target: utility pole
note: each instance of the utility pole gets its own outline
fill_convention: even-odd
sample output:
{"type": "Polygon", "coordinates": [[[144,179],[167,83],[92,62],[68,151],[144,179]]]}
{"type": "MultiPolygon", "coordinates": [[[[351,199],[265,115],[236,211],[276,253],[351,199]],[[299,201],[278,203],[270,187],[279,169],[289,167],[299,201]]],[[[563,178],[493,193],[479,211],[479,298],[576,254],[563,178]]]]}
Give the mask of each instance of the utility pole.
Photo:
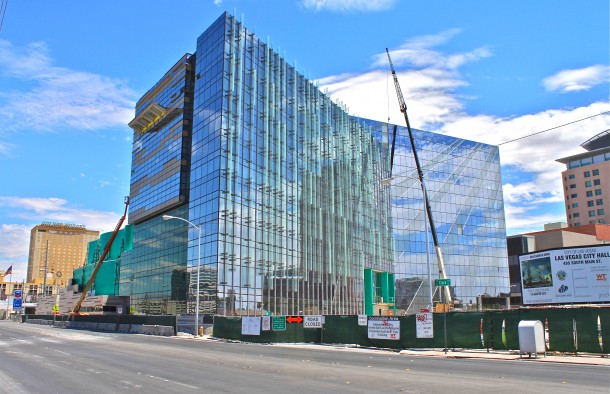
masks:
{"type": "Polygon", "coordinates": [[[47,277],[49,258],[49,241],[47,238],[46,244],[46,248],[45,265],[43,283],[43,297],[46,297],[47,293],[46,287],[47,281],[47,277]]]}

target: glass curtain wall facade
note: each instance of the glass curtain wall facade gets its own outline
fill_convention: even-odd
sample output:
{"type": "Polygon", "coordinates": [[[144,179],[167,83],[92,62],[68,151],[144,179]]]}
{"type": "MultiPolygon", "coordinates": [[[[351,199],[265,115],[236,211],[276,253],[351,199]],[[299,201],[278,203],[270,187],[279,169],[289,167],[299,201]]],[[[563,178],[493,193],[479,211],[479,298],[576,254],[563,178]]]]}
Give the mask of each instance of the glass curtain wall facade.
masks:
{"type": "Polygon", "coordinates": [[[131,304],[136,312],[152,314],[185,313],[187,306],[187,286],[189,275],[187,263],[187,245],[189,230],[181,221],[163,221],[160,215],[167,214],[182,217],[188,216],[188,208],[191,144],[194,77],[194,55],[186,54],[165,74],[163,78],[140,99],[136,106],[136,115],[129,125],[134,131],[132,158],[129,223],[134,224],[133,249],[125,254],[122,262],[120,283],[121,295],[131,295],[131,304]]]}
{"type": "MultiPolygon", "coordinates": [[[[363,275],[365,268],[387,271],[392,269],[392,235],[388,191],[379,185],[387,172],[387,148],[373,137],[370,129],[351,118],[343,108],[333,102],[275,52],[232,17],[225,14],[200,36],[197,42],[197,57],[189,219],[203,228],[202,261],[204,271],[215,274],[215,283],[202,290],[202,296],[218,291],[216,309],[211,302],[202,311],[227,315],[349,314],[364,313],[363,275]]],[[[193,264],[197,254],[189,253],[189,265],[193,264]]],[[[190,250],[194,253],[196,244],[191,239],[190,250]]]]}
{"type": "MultiPolygon", "coordinates": [[[[419,184],[404,177],[388,187],[382,181],[390,176],[387,124],[351,117],[344,108],[334,102],[232,16],[223,13],[197,40],[196,53],[182,58],[137,104],[135,119],[129,124],[134,130],[130,224],[134,224],[134,246],[124,257],[121,272],[121,295],[130,295],[136,313],[194,313],[196,282],[200,282],[200,313],[216,313],[224,315],[364,314],[364,272],[395,273],[397,309],[415,311],[426,304],[426,262],[423,203],[419,184]],[[162,214],[183,218],[201,228],[201,241],[195,228],[180,220],[162,220],[162,214]],[[199,240],[201,244],[201,260],[197,259],[199,240]],[[194,275],[200,262],[200,276],[194,275]]],[[[509,289],[498,148],[415,130],[418,152],[424,168],[429,197],[454,294],[466,304],[482,293],[509,289]]],[[[417,175],[405,128],[399,127],[393,174],[417,175]]],[[[433,247],[429,265],[437,278],[433,247]]]]}
{"type": "MultiPolygon", "coordinates": [[[[451,294],[458,306],[465,309],[476,308],[477,297],[484,294],[496,296],[500,293],[508,294],[510,290],[506,246],[506,237],[499,154],[499,147],[412,129],[416,147],[422,170],[430,207],[444,260],[447,277],[451,279],[451,294]]],[[[439,270],[431,234],[426,245],[426,216],[423,195],[406,127],[398,127],[391,186],[392,208],[395,245],[396,306],[398,313],[416,313],[429,305],[430,281],[432,285],[434,302],[439,302],[441,289],[434,286],[434,279],[439,278],[439,270]],[[428,268],[432,281],[428,280],[428,268]]],[[[380,139],[385,125],[371,120],[370,124],[380,139]]]]}

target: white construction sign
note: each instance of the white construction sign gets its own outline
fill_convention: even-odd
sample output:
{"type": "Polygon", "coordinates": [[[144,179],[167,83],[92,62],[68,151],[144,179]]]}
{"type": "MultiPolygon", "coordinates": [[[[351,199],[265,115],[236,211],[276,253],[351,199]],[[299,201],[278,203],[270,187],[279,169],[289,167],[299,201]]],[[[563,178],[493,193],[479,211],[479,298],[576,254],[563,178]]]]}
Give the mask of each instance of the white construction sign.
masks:
{"type": "Polygon", "coordinates": [[[558,249],[528,254],[519,257],[521,270],[523,304],[573,303],[578,302],[596,303],[610,301],[610,245],[600,245],[583,247],[558,249]]]}
{"type": "Polygon", "coordinates": [[[375,339],[400,340],[400,322],[398,317],[376,316],[368,316],[368,339],[375,339]]]}
{"type": "Polygon", "coordinates": [[[303,325],[304,328],[322,328],[323,324],[323,316],[321,315],[308,315],[304,316],[303,325]]]}
{"type": "Polygon", "coordinates": [[[433,338],[433,313],[427,312],[425,313],[420,313],[416,314],[416,338],[433,338]]]}
{"type": "Polygon", "coordinates": [[[260,335],[261,329],[261,317],[243,316],[242,319],[242,335],[260,335]]]}
{"type": "Polygon", "coordinates": [[[263,316],[261,317],[262,321],[262,331],[270,331],[271,329],[271,316],[263,316]]]}

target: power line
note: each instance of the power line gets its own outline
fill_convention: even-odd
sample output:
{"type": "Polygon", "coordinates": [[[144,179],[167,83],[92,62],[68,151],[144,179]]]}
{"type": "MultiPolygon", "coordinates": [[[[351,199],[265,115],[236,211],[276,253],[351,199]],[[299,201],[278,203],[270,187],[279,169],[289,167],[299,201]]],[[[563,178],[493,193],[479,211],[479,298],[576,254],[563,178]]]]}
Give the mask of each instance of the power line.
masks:
{"type": "Polygon", "coordinates": [[[600,113],[587,117],[580,119],[567,123],[551,128],[533,133],[528,135],[511,140],[498,144],[498,146],[510,143],[536,135],[549,131],[566,126],[572,124],[592,118],[598,116],[610,113],[610,111],[607,111],[600,113]]]}
{"type": "Polygon", "coordinates": [[[6,11],[8,3],[8,0],[2,0],[2,2],[0,4],[0,16],[1,14],[0,21],[0,32],[1,32],[6,11]]]}

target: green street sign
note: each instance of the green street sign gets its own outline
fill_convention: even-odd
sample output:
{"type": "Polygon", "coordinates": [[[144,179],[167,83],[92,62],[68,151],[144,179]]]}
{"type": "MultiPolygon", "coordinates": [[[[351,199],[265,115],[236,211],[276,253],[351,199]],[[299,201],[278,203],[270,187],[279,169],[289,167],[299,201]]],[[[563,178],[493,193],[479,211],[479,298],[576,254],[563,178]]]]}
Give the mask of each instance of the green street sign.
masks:
{"type": "Polygon", "coordinates": [[[435,281],[435,285],[438,286],[451,286],[451,281],[448,277],[447,279],[436,279],[435,281]]]}
{"type": "Polygon", "coordinates": [[[285,331],[286,329],[286,317],[284,316],[274,316],[270,319],[272,319],[272,330],[275,331],[285,331]]]}

